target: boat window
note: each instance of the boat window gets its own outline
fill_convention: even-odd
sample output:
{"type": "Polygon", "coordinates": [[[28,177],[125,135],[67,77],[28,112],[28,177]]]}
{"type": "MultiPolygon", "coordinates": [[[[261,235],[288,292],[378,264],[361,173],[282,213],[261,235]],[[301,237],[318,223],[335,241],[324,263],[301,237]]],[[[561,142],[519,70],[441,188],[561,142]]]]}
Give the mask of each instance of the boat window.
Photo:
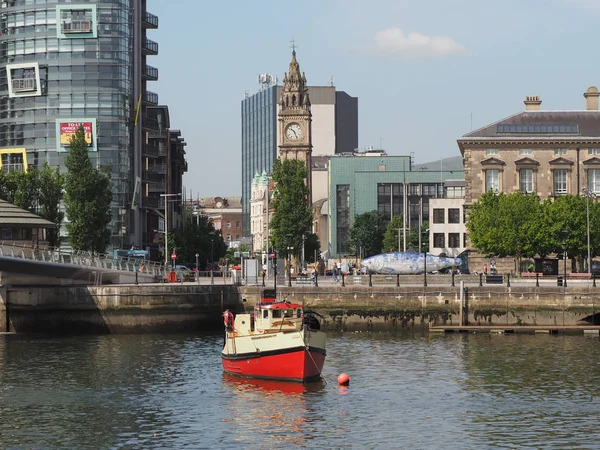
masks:
{"type": "Polygon", "coordinates": [[[289,309],[284,311],[284,317],[289,318],[293,317],[293,310],[289,309]]]}
{"type": "Polygon", "coordinates": [[[273,310],[273,318],[281,318],[282,316],[282,311],[280,310],[273,310]]]}
{"type": "Polygon", "coordinates": [[[264,310],[263,313],[263,318],[266,319],[268,318],[268,310],[264,310]]]}
{"type": "Polygon", "coordinates": [[[302,316],[302,310],[300,309],[299,308],[296,312],[297,315],[296,316],[297,318],[301,318],[302,316]]]}

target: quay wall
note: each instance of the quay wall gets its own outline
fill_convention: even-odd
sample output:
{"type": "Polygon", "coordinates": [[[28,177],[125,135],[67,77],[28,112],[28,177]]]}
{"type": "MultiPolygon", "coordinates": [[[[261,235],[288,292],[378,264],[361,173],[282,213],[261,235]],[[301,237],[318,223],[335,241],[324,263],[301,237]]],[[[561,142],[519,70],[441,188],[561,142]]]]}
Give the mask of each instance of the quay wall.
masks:
{"type": "MultiPolygon", "coordinates": [[[[222,330],[222,310],[227,309],[238,312],[251,310],[260,298],[261,286],[211,285],[183,284],[118,285],[77,287],[46,287],[0,286],[0,331],[15,331],[19,333],[142,333],[222,330]]],[[[347,286],[337,284],[316,287],[311,285],[277,287],[277,299],[303,304],[305,308],[314,310],[322,315],[324,328],[331,331],[376,330],[389,330],[436,325],[459,325],[461,298],[460,286],[439,285],[424,287],[415,285],[347,286]]],[[[534,325],[559,326],[600,325],[600,287],[570,285],[567,289],[555,286],[537,287],[533,284],[511,287],[502,286],[468,286],[463,295],[464,314],[470,325],[534,325]]]]}

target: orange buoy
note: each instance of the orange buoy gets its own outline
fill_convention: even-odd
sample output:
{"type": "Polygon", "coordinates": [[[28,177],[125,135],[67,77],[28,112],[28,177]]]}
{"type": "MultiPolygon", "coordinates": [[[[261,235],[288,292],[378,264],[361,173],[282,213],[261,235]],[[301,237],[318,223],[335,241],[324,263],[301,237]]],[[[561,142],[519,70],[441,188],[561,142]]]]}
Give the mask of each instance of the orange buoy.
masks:
{"type": "Polygon", "coordinates": [[[344,373],[343,373],[338,376],[338,383],[339,385],[348,386],[350,381],[350,379],[348,375],[344,373]]]}

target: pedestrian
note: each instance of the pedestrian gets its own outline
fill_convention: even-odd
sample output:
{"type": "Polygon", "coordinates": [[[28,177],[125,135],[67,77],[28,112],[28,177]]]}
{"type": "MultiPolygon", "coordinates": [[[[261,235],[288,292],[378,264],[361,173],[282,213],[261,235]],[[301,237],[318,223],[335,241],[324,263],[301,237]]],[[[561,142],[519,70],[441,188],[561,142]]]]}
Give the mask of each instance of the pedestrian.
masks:
{"type": "Polygon", "coordinates": [[[488,269],[486,264],[484,264],[483,267],[483,271],[484,275],[488,275],[487,274],[488,269]]]}
{"type": "Polygon", "coordinates": [[[337,263],[334,263],[332,271],[333,279],[336,283],[338,280],[338,270],[337,263]]]}

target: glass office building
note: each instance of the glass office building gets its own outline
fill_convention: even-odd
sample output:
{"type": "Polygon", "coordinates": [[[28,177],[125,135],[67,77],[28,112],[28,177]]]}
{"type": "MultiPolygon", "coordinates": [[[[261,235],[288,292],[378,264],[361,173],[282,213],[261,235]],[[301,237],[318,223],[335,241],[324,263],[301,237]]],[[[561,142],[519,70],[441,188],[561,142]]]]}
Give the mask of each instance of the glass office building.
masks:
{"type": "Polygon", "coordinates": [[[146,107],[158,104],[157,95],[146,90],[146,82],[158,79],[158,70],[145,64],[146,56],[158,54],[158,44],[146,38],[146,29],[158,28],[158,18],[146,11],[146,0],[57,1],[53,0],[1,0],[0,5],[0,150],[23,150],[29,166],[40,167],[45,162],[62,170],[71,135],[80,125],[84,127],[92,161],[99,167],[109,168],[113,179],[112,244],[115,248],[141,244],[145,218],[143,207],[143,153],[148,127],[155,127],[154,121],[146,121],[146,107]]]}

